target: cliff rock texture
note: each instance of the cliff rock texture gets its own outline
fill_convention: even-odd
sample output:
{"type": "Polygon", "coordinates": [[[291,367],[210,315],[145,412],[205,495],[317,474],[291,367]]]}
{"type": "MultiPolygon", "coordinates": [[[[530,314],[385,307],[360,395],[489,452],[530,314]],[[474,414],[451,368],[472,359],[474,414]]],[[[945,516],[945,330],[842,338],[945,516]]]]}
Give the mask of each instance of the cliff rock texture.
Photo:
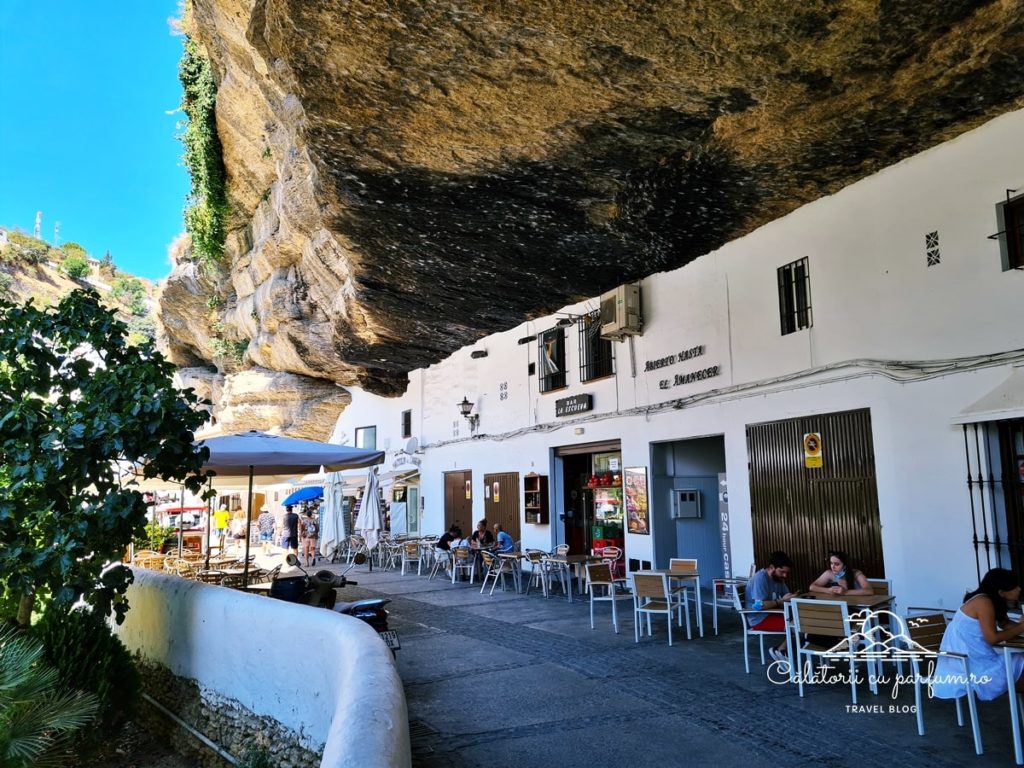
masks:
{"type": "MultiPolygon", "coordinates": [[[[1020,0],[913,2],[906,0],[808,0],[797,4],[760,0],[493,2],[467,0],[191,0],[189,34],[203,45],[218,80],[217,117],[234,213],[221,322],[232,338],[249,341],[243,364],[393,394],[404,386],[406,371],[439,360],[466,342],[628,280],[678,266],[811,200],[1024,104],[1024,4],[1020,0]]],[[[209,361],[211,349],[165,307],[165,327],[181,362],[209,361]]]]}

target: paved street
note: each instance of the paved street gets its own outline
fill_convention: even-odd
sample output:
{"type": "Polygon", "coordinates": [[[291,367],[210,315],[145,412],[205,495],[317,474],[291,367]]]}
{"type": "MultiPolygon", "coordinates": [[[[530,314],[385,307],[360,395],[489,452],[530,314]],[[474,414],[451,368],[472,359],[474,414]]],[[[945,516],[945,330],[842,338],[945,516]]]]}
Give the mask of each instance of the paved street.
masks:
{"type": "Polygon", "coordinates": [[[750,676],[743,672],[742,637],[734,613],[722,612],[720,637],[712,635],[710,605],[705,606],[706,638],[687,641],[682,629],[668,648],[663,617],[654,618],[654,636],[635,645],[630,600],[620,601],[620,635],[612,634],[609,605],[596,605],[596,630],[589,629],[588,602],[496,591],[493,596],[481,595],[475,586],[361,568],[349,572],[360,584],[342,593],[347,600],[381,594],[391,597],[391,627],[399,631],[403,647],[397,657],[408,700],[414,763],[419,768],[530,766],[569,768],[625,764],[637,766],[866,766],[893,759],[901,766],[1004,766],[1013,764],[1007,698],[979,704],[986,755],[975,756],[969,727],[957,728],[953,703],[938,700],[925,703],[926,738],[918,737],[912,713],[889,713],[890,705],[908,710],[913,704],[913,686],[904,686],[894,701],[887,689],[875,698],[862,684],[858,704],[882,709],[850,713],[849,686],[814,686],[800,700],[795,686],[771,684],[755,659],[750,676]]]}

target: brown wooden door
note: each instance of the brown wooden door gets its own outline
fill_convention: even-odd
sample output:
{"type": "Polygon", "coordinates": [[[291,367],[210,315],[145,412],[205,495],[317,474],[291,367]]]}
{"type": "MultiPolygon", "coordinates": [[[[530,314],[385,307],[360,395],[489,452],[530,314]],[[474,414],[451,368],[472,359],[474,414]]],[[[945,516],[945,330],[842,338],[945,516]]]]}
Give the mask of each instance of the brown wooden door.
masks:
{"type": "Polygon", "coordinates": [[[747,426],[747,440],[750,463],[751,512],[756,563],[762,568],[772,550],[784,550],[795,563],[789,586],[796,591],[804,589],[827,568],[827,550],[834,548],[846,551],[853,565],[870,578],[885,577],[869,409],[863,409],[747,426]],[[822,467],[809,469],[805,463],[804,435],[820,433],[822,467]]]}
{"type": "Polygon", "coordinates": [[[473,491],[471,470],[445,472],[445,516],[444,529],[447,530],[454,523],[459,525],[467,537],[473,531],[472,510],[472,495],[473,491]]]}
{"type": "Polygon", "coordinates": [[[500,523],[505,531],[517,542],[521,537],[520,508],[520,486],[518,473],[496,473],[484,475],[484,486],[490,490],[485,495],[485,515],[490,528],[496,523],[500,523]],[[495,490],[498,494],[497,502],[495,498],[495,490]]]}

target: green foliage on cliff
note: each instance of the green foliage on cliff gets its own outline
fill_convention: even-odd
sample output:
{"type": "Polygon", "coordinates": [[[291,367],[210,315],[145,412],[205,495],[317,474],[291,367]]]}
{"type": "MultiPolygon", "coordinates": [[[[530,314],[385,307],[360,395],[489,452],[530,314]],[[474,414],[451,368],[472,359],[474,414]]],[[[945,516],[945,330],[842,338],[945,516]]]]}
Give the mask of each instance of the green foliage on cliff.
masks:
{"type": "Polygon", "coordinates": [[[77,279],[82,278],[90,274],[91,269],[85,257],[76,253],[68,256],[64,261],[63,270],[71,277],[77,279]]]}
{"type": "Polygon", "coordinates": [[[217,133],[215,113],[216,85],[209,61],[203,57],[194,41],[186,38],[183,55],[179,65],[179,78],[183,87],[182,108],[187,117],[185,130],[181,137],[184,147],[184,162],[191,175],[192,188],[185,214],[185,227],[192,237],[194,251],[202,262],[210,264],[219,261],[223,254],[229,208],[226,187],[226,176],[222,154],[222,147],[217,133]]]}

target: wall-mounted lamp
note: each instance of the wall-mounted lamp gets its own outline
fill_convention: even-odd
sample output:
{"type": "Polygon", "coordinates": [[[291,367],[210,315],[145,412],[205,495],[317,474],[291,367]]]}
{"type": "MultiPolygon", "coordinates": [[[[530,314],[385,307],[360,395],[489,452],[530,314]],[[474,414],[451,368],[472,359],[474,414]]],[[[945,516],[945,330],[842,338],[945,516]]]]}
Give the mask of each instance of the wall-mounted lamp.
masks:
{"type": "Polygon", "coordinates": [[[529,343],[535,340],[536,336],[530,335],[532,336],[525,336],[518,339],[517,344],[524,345],[529,343]]]}
{"type": "Polygon", "coordinates": [[[459,404],[457,404],[461,414],[469,423],[471,431],[475,430],[479,422],[479,414],[472,413],[474,403],[470,402],[465,395],[463,399],[459,404]]]}
{"type": "Polygon", "coordinates": [[[556,327],[562,328],[570,326],[574,322],[572,318],[560,318],[556,323],[556,327]]]}
{"type": "Polygon", "coordinates": [[[484,358],[488,356],[488,352],[485,350],[475,350],[471,352],[471,358],[476,359],[484,358]]]}

